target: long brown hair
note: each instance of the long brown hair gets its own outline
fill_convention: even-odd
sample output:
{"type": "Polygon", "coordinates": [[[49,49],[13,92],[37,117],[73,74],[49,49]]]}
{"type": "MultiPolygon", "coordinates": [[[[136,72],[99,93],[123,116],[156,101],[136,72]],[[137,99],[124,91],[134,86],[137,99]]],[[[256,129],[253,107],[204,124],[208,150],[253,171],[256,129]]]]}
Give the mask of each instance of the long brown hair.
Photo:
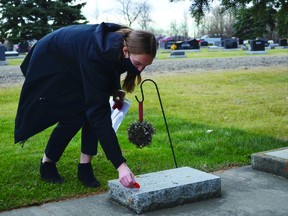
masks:
{"type": "MultiPolygon", "coordinates": [[[[133,54],[146,54],[151,55],[152,58],[155,58],[157,49],[156,40],[155,36],[151,32],[144,30],[133,30],[129,28],[123,28],[118,31],[119,32],[123,34],[124,34],[124,40],[125,44],[128,48],[129,52],[133,54]]],[[[141,75],[133,75],[127,72],[127,74],[123,81],[123,83],[122,87],[124,91],[129,92],[133,92],[136,86],[140,84],[142,80],[141,75]]]]}

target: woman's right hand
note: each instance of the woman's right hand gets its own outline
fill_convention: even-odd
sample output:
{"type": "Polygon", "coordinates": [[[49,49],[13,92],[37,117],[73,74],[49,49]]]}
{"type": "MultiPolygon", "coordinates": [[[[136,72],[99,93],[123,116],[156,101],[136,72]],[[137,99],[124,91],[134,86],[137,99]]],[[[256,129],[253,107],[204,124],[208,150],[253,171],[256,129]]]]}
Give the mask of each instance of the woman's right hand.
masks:
{"type": "Polygon", "coordinates": [[[126,163],[122,163],[118,168],[117,171],[118,169],[119,175],[119,180],[121,184],[125,187],[134,187],[135,179],[134,175],[129,168],[126,163]]]}
{"type": "Polygon", "coordinates": [[[112,108],[114,109],[118,108],[117,109],[121,110],[123,107],[125,95],[125,92],[123,90],[119,89],[120,90],[116,90],[113,94],[113,101],[115,102],[112,108]]]}

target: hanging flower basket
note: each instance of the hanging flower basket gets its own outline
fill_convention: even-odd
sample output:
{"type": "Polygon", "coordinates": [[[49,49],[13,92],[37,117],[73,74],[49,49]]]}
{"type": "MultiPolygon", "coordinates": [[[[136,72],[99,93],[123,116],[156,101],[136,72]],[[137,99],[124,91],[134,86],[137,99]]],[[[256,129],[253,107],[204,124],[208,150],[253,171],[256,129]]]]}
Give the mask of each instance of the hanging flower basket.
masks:
{"type": "Polygon", "coordinates": [[[128,134],[128,140],[139,148],[143,148],[143,147],[151,145],[152,141],[152,137],[155,133],[156,131],[154,127],[149,122],[145,121],[143,121],[143,109],[144,95],[143,91],[142,86],[144,82],[148,81],[152,82],[155,86],[157,91],[158,97],[162,112],[164,121],[166,126],[167,134],[169,139],[170,145],[172,152],[175,165],[176,168],[178,168],[176,159],[171,139],[169,130],[164,111],[159,91],[156,82],[150,79],[145,79],[145,80],[141,82],[140,87],[142,96],[142,100],[139,100],[136,95],[135,97],[138,102],[139,120],[131,124],[130,125],[127,130],[128,134]]]}
{"type": "Polygon", "coordinates": [[[142,148],[146,146],[148,146],[152,143],[152,139],[153,133],[154,135],[156,131],[154,127],[150,123],[146,121],[140,122],[141,121],[136,121],[131,124],[127,130],[128,134],[128,140],[138,148],[142,148]]]}

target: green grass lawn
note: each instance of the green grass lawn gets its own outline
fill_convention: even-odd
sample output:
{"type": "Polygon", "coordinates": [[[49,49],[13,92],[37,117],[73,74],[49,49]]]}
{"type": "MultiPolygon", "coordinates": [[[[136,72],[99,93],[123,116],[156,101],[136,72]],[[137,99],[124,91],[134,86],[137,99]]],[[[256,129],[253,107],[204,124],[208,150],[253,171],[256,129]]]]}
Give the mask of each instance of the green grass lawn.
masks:
{"type": "MultiPolygon", "coordinates": [[[[223,49],[210,49],[206,47],[205,48],[201,48],[199,52],[197,51],[191,51],[187,50],[185,51],[185,55],[189,58],[216,58],[214,57],[221,58],[242,57],[248,57],[251,55],[248,55],[246,50],[239,49],[235,50],[223,49]]],[[[288,49],[278,48],[276,49],[266,49],[266,53],[265,56],[268,55],[287,55],[288,53],[288,49]]],[[[160,59],[165,59],[169,58],[171,51],[172,50],[163,49],[159,49],[157,53],[157,58],[160,59]]],[[[253,54],[253,56],[258,55],[264,55],[262,54],[253,54]]]]}
{"type": "MultiPolygon", "coordinates": [[[[251,153],[288,146],[288,97],[288,83],[287,68],[283,67],[274,68],[260,68],[244,70],[222,71],[216,73],[212,71],[193,73],[155,75],[145,78],[151,78],[157,82],[160,92],[177,160],[179,167],[187,166],[209,172],[236,166],[249,165],[251,153]]],[[[91,189],[83,187],[77,180],[77,165],[79,161],[80,147],[80,138],[79,134],[72,140],[58,164],[59,171],[66,181],[63,185],[48,184],[39,179],[39,164],[42,157],[45,145],[52,129],[51,128],[31,138],[23,147],[13,144],[13,131],[15,114],[19,97],[20,87],[0,87],[0,102],[1,106],[0,125],[1,136],[0,141],[1,174],[0,183],[0,211],[51,201],[103,192],[107,190],[107,180],[118,178],[117,173],[105,156],[99,145],[99,153],[93,160],[94,171],[103,186],[99,189],[91,189]]],[[[124,155],[128,159],[128,164],[135,175],[174,168],[174,163],[157,95],[153,83],[146,82],[143,86],[145,95],[144,108],[144,120],[148,121],[154,125],[157,131],[153,138],[153,142],[150,147],[139,149],[128,142],[126,130],[130,123],[138,119],[138,107],[137,102],[134,98],[135,93],[141,98],[139,89],[133,94],[127,95],[133,102],[132,106],[118,131],[118,136],[124,155]]]]}

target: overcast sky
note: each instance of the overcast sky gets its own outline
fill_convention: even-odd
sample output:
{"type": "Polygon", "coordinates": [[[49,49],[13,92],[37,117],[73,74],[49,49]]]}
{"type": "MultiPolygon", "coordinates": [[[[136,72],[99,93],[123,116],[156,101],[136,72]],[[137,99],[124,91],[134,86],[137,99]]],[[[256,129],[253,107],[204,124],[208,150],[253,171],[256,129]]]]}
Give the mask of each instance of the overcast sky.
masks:
{"type": "MultiPolygon", "coordinates": [[[[192,20],[189,15],[189,8],[192,2],[188,0],[176,2],[171,3],[169,0],[146,0],[151,6],[151,18],[153,22],[152,26],[157,29],[168,30],[171,22],[174,21],[179,25],[184,22],[184,15],[186,12],[189,18],[188,21],[189,26],[193,25],[192,20]]],[[[83,12],[87,19],[92,23],[98,23],[102,21],[108,22],[112,22],[126,24],[122,21],[120,21],[121,17],[117,12],[117,8],[119,5],[116,0],[84,0],[81,2],[88,2],[83,10],[83,12]],[[95,18],[98,13],[98,19],[95,18]]],[[[132,26],[136,28],[140,26],[132,26]]]]}

